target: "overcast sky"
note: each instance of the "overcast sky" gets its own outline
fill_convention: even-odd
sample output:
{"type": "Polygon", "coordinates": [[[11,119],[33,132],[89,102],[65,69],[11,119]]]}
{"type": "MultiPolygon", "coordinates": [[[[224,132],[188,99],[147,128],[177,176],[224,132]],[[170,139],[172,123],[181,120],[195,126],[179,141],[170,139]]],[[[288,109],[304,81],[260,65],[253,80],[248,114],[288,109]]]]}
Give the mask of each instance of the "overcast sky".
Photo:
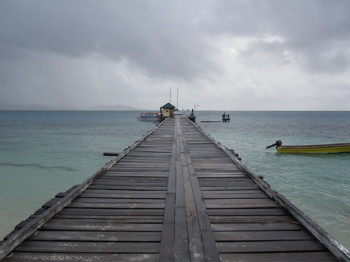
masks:
{"type": "Polygon", "coordinates": [[[172,104],[177,105],[176,94],[179,89],[179,109],[193,108],[195,104],[199,110],[350,110],[350,0],[194,0],[188,1],[142,0],[0,0],[0,104],[39,105],[55,107],[89,108],[98,105],[114,105],[121,104],[143,109],[157,109],[169,101],[172,87],[172,104]]]}

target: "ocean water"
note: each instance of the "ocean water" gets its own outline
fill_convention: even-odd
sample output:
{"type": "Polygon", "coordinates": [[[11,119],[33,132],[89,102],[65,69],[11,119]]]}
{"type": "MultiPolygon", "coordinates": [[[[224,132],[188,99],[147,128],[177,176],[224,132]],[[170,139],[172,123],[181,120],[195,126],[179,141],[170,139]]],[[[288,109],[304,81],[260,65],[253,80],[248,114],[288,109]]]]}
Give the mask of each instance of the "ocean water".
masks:
{"type": "Polygon", "coordinates": [[[322,154],[315,155],[309,154],[305,155],[299,154],[277,154],[275,148],[265,149],[267,145],[273,144],[277,140],[282,140],[284,145],[310,144],[350,142],[350,112],[229,112],[231,120],[229,123],[211,123],[199,122],[205,120],[220,120],[222,112],[212,112],[198,117],[198,124],[217,141],[239,154],[242,159],[243,164],[256,174],[264,176],[264,180],[268,182],[272,188],[285,196],[300,209],[320,225],[339,242],[350,250],[350,153],[340,154],[322,154]]]}
{"type": "MultiPolygon", "coordinates": [[[[58,193],[66,190],[91,176],[114,157],[104,157],[102,152],[119,152],[132,144],[154,127],[153,123],[139,122],[136,118],[140,112],[131,111],[0,111],[0,239],[13,230],[14,226],[25,219],[58,193]]],[[[306,144],[344,142],[350,142],[350,112],[245,112],[235,111],[230,113],[231,123],[213,123],[199,122],[206,120],[220,120],[222,112],[198,112],[197,124],[219,142],[239,154],[244,164],[255,173],[264,177],[271,187],[281,193],[320,225],[337,240],[350,250],[350,154],[318,155],[285,155],[277,154],[274,148],[266,150],[265,146],[273,143],[277,140],[282,140],[283,144],[306,144]]]]}
{"type": "Polygon", "coordinates": [[[14,226],[36,211],[43,204],[54,197],[58,192],[64,192],[73,186],[81,183],[91,176],[114,157],[103,156],[103,152],[120,152],[140,138],[154,127],[154,123],[143,123],[135,119],[140,113],[132,111],[128,112],[118,111],[114,112],[84,111],[0,111],[0,239],[13,230],[14,226]]]}

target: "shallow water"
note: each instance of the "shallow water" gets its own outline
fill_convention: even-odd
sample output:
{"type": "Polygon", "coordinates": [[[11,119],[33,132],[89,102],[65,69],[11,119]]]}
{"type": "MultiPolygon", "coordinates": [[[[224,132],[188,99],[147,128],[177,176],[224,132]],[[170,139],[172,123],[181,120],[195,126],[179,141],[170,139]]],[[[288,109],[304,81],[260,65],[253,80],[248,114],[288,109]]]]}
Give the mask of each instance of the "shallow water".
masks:
{"type": "Polygon", "coordinates": [[[89,112],[73,111],[69,112],[59,111],[0,111],[0,199],[0,239],[8,233],[21,221],[25,219],[58,193],[64,192],[73,186],[82,182],[87,178],[91,176],[114,157],[103,156],[103,152],[120,152],[140,138],[155,126],[151,123],[142,123],[135,120],[140,112],[89,112]]]}
{"type": "Polygon", "coordinates": [[[285,196],[300,209],[309,216],[341,243],[349,249],[350,243],[350,154],[303,155],[299,154],[278,154],[274,148],[266,150],[264,146],[272,144],[277,140],[282,140],[283,144],[308,144],[346,142],[350,142],[350,112],[230,112],[231,123],[200,123],[201,120],[212,120],[221,119],[221,112],[212,112],[211,114],[199,117],[198,124],[215,139],[230,149],[234,149],[240,156],[244,164],[256,174],[263,175],[265,180],[276,190],[285,196]]]}

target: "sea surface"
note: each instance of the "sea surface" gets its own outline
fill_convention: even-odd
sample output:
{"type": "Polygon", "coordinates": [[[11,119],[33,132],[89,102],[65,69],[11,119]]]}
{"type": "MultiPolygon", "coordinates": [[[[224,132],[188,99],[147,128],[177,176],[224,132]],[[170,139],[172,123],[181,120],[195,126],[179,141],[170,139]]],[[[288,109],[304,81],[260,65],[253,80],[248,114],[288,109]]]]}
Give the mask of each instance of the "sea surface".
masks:
{"type": "MultiPolygon", "coordinates": [[[[140,112],[136,111],[0,111],[0,240],[11,231],[17,224],[28,217],[59,192],[64,192],[74,185],[79,184],[91,176],[114,157],[103,156],[103,152],[120,152],[138,140],[156,125],[152,123],[141,122],[136,119],[140,112]]],[[[339,242],[350,250],[350,154],[303,155],[277,154],[275,148],[265,149],[266,146],[280,140],[285,144],[305,144],[350,142],[350,112],[280,112],[240,111],[224,112],[230,115],[231,121],[227,123],[215,122],[200,122],[221,120],[222,111],[203,112],[198,110],[197,124],[219,142],[239,154],[244,164],[257,175],[262,175],[272,188],[282,194],[321,226],[339,242]]]]}

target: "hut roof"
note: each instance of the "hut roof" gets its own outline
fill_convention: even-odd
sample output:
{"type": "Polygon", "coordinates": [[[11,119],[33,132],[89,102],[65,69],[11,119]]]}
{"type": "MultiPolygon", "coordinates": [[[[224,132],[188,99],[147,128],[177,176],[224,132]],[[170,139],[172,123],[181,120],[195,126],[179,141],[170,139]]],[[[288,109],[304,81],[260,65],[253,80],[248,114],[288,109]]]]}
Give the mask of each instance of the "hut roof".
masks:
{"type": "Polygon", "coordinates": [[[166,104],[160,108],[169,109],[173,109],[176,107],[172,105],[173,104],[168,103],[166,104]]]}

